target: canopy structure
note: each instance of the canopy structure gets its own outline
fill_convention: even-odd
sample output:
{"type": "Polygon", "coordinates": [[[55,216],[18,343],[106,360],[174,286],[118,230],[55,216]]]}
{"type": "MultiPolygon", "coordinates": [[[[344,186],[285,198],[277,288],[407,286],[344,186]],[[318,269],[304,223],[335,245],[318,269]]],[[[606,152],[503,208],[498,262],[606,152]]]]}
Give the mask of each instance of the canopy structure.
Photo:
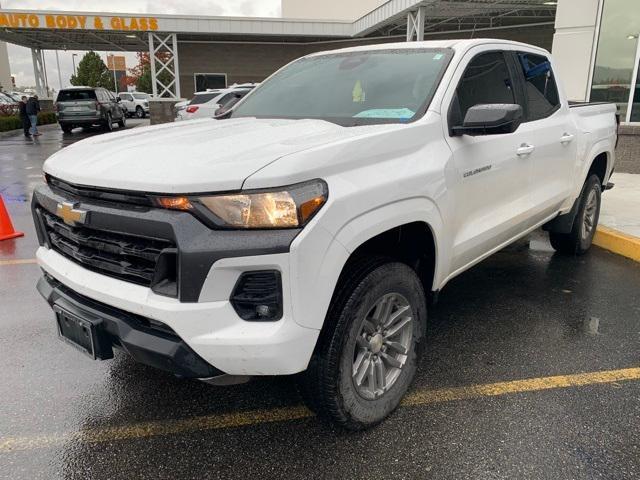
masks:
{"type": "Polygon", "coordinates": [[[0,40],[32,49],[37,88],[43,90],[46,77],[42,71],[42,50],[142,51],[149,51],[151,55],[154,95],[175,98],[180,97],[180,64],[177,47],[181,42],[198,43],[232,42],[251,44],[261,43],[302,44],[348,40],[356,41],[382,37],[420,40],[433,33],[505,28],[553,24],[557,2],[541,0],[391,0],[352,22],[310,19],[306,20],[279,18],[225,17],[55,11],[25,10],[0,10],[0,40]],[[168,85],[159,82],[158,75],[165,71],[169,72],[172,79],[168,85]]]}

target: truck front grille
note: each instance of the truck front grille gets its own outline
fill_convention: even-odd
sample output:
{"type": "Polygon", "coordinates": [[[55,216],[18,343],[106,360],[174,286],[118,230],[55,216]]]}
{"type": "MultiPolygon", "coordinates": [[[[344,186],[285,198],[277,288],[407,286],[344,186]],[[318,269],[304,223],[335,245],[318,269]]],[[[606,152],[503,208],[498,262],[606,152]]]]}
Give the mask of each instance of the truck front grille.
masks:
{"type": "Polygon", "coordinates": [[[58,217],[40,208],[39,209],[50,245],[55,251],[90,270],[144,286],[151,287],[160,283],[175,282],[176,247],[171,241],[136,236],[94,229],[84,226],[69,226],[58,217]],[[174,278],[168,280],[167,275],[173,274],[174,278]],[[168,269],[167,263],[174,265],[168,269]],[[162,268],[157,268],[160,262],[162,268]],[[161,257],[165,257],[161,263],[161,257]]]}

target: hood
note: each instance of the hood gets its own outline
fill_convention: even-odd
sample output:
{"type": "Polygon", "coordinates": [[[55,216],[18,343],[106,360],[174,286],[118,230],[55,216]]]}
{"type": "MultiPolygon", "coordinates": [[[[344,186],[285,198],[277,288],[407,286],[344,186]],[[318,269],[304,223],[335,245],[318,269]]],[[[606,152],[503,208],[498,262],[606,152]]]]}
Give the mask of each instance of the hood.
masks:
{"type": "Polygon", "coordinates": [[[321,120],[296,120],[242,118],[225,120],[207,119],[143,127],[92,137],[78,142],[52,155],[44,164],[44,171],[53,176],[78,185],[163,193],[186,193],[209,192],[240,189],[245,179],[258,170],[284,156],[358,134],[361,127],[346,128],[321,120]]]}

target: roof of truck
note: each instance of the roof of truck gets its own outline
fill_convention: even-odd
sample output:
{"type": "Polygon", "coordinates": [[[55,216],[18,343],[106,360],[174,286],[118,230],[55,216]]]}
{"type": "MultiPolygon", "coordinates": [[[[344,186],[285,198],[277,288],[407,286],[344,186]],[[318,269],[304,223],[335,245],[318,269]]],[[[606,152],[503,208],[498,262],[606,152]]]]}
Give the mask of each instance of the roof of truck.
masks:
{"type": "Polygon", "coordinates": [[[475,39],[458,39],[412,42],[398,42],[367,45],[363,45],[334,50],[312,53],[307,57],[339,53],[391,50],[425,48],[432,48],[441,49],[450,48],[456,50],[463,51],[475,46],[485,44],[495,44],[518,45],[524,48],[537,50],[548,53],[544,49],[532,45],[514,41],[501,39],[483,38],[477,38],[475,39]]]}

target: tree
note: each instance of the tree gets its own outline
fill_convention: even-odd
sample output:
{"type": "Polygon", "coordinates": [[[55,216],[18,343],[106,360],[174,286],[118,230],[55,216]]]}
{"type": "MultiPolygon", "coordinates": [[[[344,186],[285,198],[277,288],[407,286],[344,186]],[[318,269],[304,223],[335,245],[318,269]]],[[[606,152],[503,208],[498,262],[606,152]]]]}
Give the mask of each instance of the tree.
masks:
{"type": "Polygon", "coordinates": [[[75,86],[103,87],[111,91],[115,91],[113,72],[109,71],[106,65],[97,53],[90,51],[83,56],[78,65],[77,70],[77,74],[71,76],[70,83],[75,86]]]}

